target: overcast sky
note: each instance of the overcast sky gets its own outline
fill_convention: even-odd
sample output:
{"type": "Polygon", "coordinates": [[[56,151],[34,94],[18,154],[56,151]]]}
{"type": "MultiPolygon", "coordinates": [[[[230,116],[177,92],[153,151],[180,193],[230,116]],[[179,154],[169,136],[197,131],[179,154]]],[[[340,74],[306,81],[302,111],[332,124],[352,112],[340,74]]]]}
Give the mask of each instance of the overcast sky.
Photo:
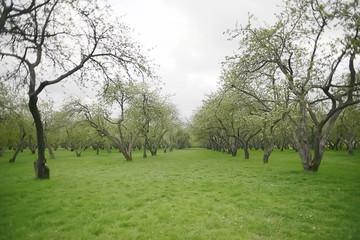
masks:
{"type": "Polygon", "coordinates": [[[216,90],[221,68],[221,63],[226,55],[230,55],[236,49],[236,43],[227,41],[227,35],[222,34],[228,29],[234,28],[237,22],[243,25],[247,23],[249,12],[255,15],[260,22],[273,22],[275,18],[274,13],[279,11],[280,0],[171,0],[108,0],[117,15],[122,16],[122,20],[134,29],[134,38],[140,42],[146,50],[151,47],[150,56],[160,67],[157,73],[165,84],[163,89],[165,93],[174,94],[173,101],[177,106],[183,118],[189,118],[197,108],[201,106],[202,100],[206,99],[206,95],[216,90]]]}

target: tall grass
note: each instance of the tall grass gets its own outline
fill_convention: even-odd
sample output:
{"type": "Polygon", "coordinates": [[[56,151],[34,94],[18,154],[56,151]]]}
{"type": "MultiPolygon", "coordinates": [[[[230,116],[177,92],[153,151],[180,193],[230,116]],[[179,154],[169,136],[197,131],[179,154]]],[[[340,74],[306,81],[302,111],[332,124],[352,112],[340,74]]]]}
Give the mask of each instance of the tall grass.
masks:
{"type": "Polygon", "coordinates": [[[326,151],[318,173],[303,172],[297,152],[290,151],[282,152],[276,151],[272,154],[269,164],[262,164],[262,151],[250,151],[250,160],[244,160],[242,156],[233,157],[217,152],[201,149],[186,149],[142,159],[140,151],[135,153],[133,162],[126,162],[119,153],[114,152],[110,154],[102,152],[97,156],[93,150],[84,151],[81,158],[77,158],[73,152],[62,150],[56,152],[56,160],[47,160],[51,170],[51,180],[35,180],[32,162],[36,157],[28,152],[21,153],[14,164],[7,163],[12,153],[6,153],[0,160],[0,239],[360,239],[360,151],[351,156],[343,151],[336,152],[326,151]]]}

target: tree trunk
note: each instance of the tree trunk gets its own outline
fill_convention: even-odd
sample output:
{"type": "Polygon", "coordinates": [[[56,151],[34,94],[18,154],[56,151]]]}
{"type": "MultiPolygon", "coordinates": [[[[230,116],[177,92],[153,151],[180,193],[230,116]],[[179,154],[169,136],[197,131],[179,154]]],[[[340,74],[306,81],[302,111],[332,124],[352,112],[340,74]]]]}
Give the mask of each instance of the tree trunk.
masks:
{"type": "Polygon", "coordinates": [[[249,159],[249,153],[248,149],[244,149],[245,155],[245,159],[249,159]]]}
{"type": "Polygon", "coordinates": [[[17,147],[17,148],[13,156],[9,161],[11,163],[15,162],[15,160],[19,152],[22,148],[22,147],[24,144],[24,140],[26,135],[26,131],[25,131],[24,127],[21,127],[22,131],[22,135],[17,147]]]}
{"type": "Polygon", "coordinates": [[[29,108],[34,120],[36,129],[37,136],[38,154],[38,159],[34,162],[34,166],[35,174],[36,179],[49,179],[50,177],[50,170],[48,166],[46,165],[45,150],[45,146],[44,131],[39,110],[37,106],[38,97],[36,96],[30,96],[29,101],[29,108]]]}
{"type": "Polygon", "coordinates": [[[114,140],[115,142],[113,143],[116,143],[119,150],[123,155],[125,157],[126,161],[132,161],[132,147],[130,143],[128,147],[127,147],[125,143],[118,141],[115,139],[114,140]]]}
{"type": "Polygon", "coordinates": [[[312,166],[312,154],[309,142],[308,143],[307,132],[306,127],[300,126],[298,128],[299,133],[297,133],[294,129],[293,132],[293,136],[295,148],[299,153],[302,164],[304,170],[311,170],[312,166]]]}
{"type": "Polygon", "coordinates": [[[112,147],[111,145],[106,144],[105,147],[108,153],[111,153],[112,147]]]}
{"type": "Polygon", "coordinates": [[[307,169],[305,170],[315,171],[315,173],[318,169],[321,163],[323,157],[324,149],[325,151],[325,146],[326,145],[322,146],[321,139],[321,133],[318,131],[317,131],[314,137],[314,156],[310,165],[309,169],[307,169]]]}
{"type": "Polygon", "coordinates": [[[354,148],[352,143],[353,142],[349,143],[348,148],[348,154],[352,155],[355,153],[353,152],[354,148]]]}
{"type": "Polygon", "coordinates": [[[98,142],[91,144],[91,145],[94,151],[95,149],[96,151],[96,155],[99,155],[99,151],[101,146],[101,143],[99,142],[98,142]]]}
{"type": "Polygon", "coordinates": [[[354,154],[353,149],[354,151],[354,147],[353,143],[356,137],[356,134],[354,134],[354,130],[352,127],[351,131],[348,132],[346,140],[344,141],[347,146],[348,154],[352,155],[354,154]]]}
{"type": "Polygon", "coordinates": [[[337,152],[339,148],[339,144],[341,140],[341,138],[339,137],[334,144],[335,149],[337,152]]]}
{"type": "Polygon", "coordinates": [[[36,154],[36,150],[37,146],[36,141],[34,144],[33,140],[32,135],[29,135],[29,140],[28,145],[30,149],[32,154],[36,154]]]}
{"type": "Polygon", "coordinates": [[[4,149],[1,145],[0,148],[0,157],[2,157],[5,150],[5,146],[4,149]]]}
{"type": "Polygon", "coordinates": [[[248,144],[245,144],[244,149],[245,159],[249,159],[249,153],[248,148],[248,144]]]}
{"type": "Polygon", "coordinates": [[[323,128],[326,122],[321,122],[316,125],[316,130],[313,134],[313,142],[314,154],[313,158],[306,126],[305,120],[303,119],[297,128],[299,137],[294,129],[293,131],[293,136],[295,145],[300,155],[301,161],[302,161],[303,169],[307,171],[312,171],[317,172],[321,163],[325,149],[326,144],[331,134],[333,128],[337,119],[341,112],[340,110],[335,112],[328,122],[325,130],[323,134],[323,128]]]}
{"type": "Polygon", "coordinates": [[[296,129],[294,128],[292,129],[293,137],[293,144],[295,148],[295,150],[299,152],[300,157],[302,164],[304,170],[312,170],[313,166],[312,159],[312,153],[309,141],[306,125],[305,120],[302,120],[301,122],[296,129]]]}
{"type": "Polygon", "coordinates": [[[152,156],[156,156],[157,154],[157,148],[155,147],[150,147],[149,149],[151,153],[152,156]]]}
{"type": "Polygon", "coordinates": [[[238,147],[238,143],[236,138],[233,138],[233,141],[230,142],[231,153],[234,158],[237,154],[238,147]]]}
{"type": "Polygon", "coordinates": [[[124,158],[125,156],[126,161],[132,161],[132,151],[130,150],[131,151],[126,151],[125,154],[123,152],[124,158]]]}
{"type": "Polygon", "coordinates": [[[231,153],[233,157],[236,157],[237,153],[237,149],[233,149],[231,153]]]}
{"type": "Polygon", "coordinates": [[[147,136],[144,141],[143,148],[143,158],[147,158],[147,152],[146,154],[147,146],[147,136]]]}
{"type": "Polygon", "coordinates": [[[45,138],[46,146],[48,149],[50,156],[51,159],[55,159],[55,156],[52,150],[50,145],[47,141],[47,138],[46,140],[45,138]]]}
{"type": "Polygon", "coordinates": [[[80,149],[79,152],[76,148],[75,150],[76,154],[77,157],[81,157],[81,155],[82,151],[80,149]]]}
{"type": "Polygon", "coordinates": [[[268,137],[268,135],[266,127],[266,125],[265,123],[263,130],[263,142],[264,147],[263,162],[264,164],[268,163],[269,159],[269,155],[270,156],[274,148],[273,131],[273,126],[270,127],[270,132],[268,137]]]}
{"type": "Polygon", "coordinates": [[[265,151],[263,157],[263,163],[266,164],[268,163],[269,158],[270,154],[265,151]]]}
{"type": "Polygon", "coordinates": [[[281,152],[283,152],[285,147],[286,141],[285,137],[283,137],[281,141],[281,150],[280,148],[281,152]]]}
{"type": "Polygon", "coordinates": [[[274,143],[272,142],[269,143],[268,141],[266,144],[265,142],[264,148],[263,161],[264,165],[266,163],[268,163],[269,159],[269,157],[271,154],[274,148],[274,143]]]}

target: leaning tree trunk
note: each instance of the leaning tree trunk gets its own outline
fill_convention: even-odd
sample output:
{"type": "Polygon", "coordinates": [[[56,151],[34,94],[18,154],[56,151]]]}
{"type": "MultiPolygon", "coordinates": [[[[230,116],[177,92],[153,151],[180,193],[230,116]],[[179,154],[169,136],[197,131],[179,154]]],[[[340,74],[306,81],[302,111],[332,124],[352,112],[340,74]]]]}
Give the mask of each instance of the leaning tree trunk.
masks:
{"type": "Polygon", "coordinates": [[[33,142],[32,136],[30,134],[29,137],[29,141],[28,145],[30,149],[32,154],[36,154],[36,152],[37,144],[33,142]]]}
{"type": "Polygon", "coordinates": [[[112,138],[115,142],[113,143],[116,143],[120,152],[122,153],[126,160],[127,161],[132,161],[132,155],[131,146],[127,147],[125,143],[123,142],[121,142],[113,138],[112,138]]]}
{"type": "Polygon", "coordinates": [[[13,156],[9,161],[11,163],[15,162],[15,160],[19,152],[24,144],[24,140],[26,136],[26,132],[24,128],[25,127],[21,127],[22,131],[22,135],[17,147],[17,148],[13,156]]]}
{"type": "Polygon", "coordinates": [[[37,136],[38,154],[38,159],[34,163],[35,177],[38,179],[49,179],[50,177],[50,170],[48,166],[46,165],[45,150],[46,146],[45,142],[43,125],[41,121],[41,118],[39,110],[37,106],[38,97],[36,96],[30,96],[29,103],[29,108],[34,120],[36,129],[37,136]]]}
{"type": "Polygon", "coordinates": [[[130,150],[123,152],[124,158],[125,156],[126,161],[132,161],[132,151],[130,150]]]}
{"type": "Polygon", "coordinates": [[[51,147],[47,140],[46,135],[45,136],[45,141],[47,150],[48,148],[49,154],[51,159],[55,159],[55,155],[51,148],[51,147]]]}

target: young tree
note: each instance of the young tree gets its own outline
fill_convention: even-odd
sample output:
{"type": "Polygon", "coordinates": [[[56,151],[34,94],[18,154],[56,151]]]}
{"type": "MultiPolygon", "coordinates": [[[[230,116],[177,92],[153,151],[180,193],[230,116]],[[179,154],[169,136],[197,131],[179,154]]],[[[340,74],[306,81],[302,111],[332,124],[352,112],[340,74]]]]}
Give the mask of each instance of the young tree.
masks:
{"type": "Polygon", "coordinates": [[[108,81],[120,76],[130,76],[131,72],[147,74],[148,70],[145,59],[138,48],[130,38],[128,27],[111,17],[108,6],[99,5],[96,0],[82,0],[76,1],[50,0],[39,3],[32,1],[24,5],[22,1],[13,1],[9,6],[2,0],[1,19],[4,23],[1,27],[0,54],[5,65],[7,84],[11,84],[14,78],[19,87],[28,86],[29,108],[35,123],[37,134],[38,158],[34,165],[36,178],[42,179],[49,178],[49,169],[46,164],[45,151],[46,146],[43,123],[38,106],[38,96],[46,87],[68,79],[67,84],[71,80],[83,83],[91,79],[108,81]]]}

